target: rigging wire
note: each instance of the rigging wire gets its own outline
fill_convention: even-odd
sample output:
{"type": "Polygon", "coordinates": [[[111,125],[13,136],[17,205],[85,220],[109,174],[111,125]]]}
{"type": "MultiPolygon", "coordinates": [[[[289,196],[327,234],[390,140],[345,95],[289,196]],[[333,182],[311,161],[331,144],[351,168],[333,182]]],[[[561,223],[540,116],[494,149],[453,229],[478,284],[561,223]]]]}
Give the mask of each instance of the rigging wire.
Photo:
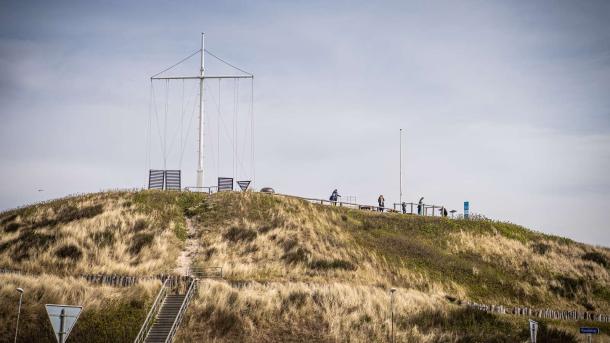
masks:
{"type": "Polygon", "coordinates": [[[198,49],[192,53],[188,56],[181,60],[175,64],[154,75],[150,77],[153,78],[172,69],[177,66],[189,59],[201,51],[201,49],[198,49]]]}
{"type": "MultiPolygon", "coordinates": [[[[150,144],[151,137],[152,106],[152,95],[149,94],[149,102],[148,111],[147,122],[147,126],[145,134],[145,167],[148,171],[150,168],[150,144]]],[[[149,93],[152,91],[152,86],[149,86],[149,93]]],[[[151,83],[152,85],[152,81],[151,79],[151,83]]]]}
{"type": "Polygon", "coordinates": [[[246,71],[240,68],[239,68],[228,62],[215,55],[208,50],[206,49],[203,50],[208,53],[211,56],[223,63],[235,69],[251,76],[253,76],[253,74],[246,71]]]}
{"type": "Polygon", "coordinates": [[[186,136],[184,142],[181,149],[180,158],[180,165],[181,165],[186,147],[186,143],[187,143],[190,136],[191,129],[193,125],[194,120],[193,119],[195,115],[195,111],[197,107],[196,104],[196,100],[198,97],[198,92],[195,88],[195,93],[193,97],[193,107],[190,118],[189,118],[186,136]]]}
{"type": "MultiPolygon", "coordinates": [[[[152,98],[155,116],[157,132],[159,139],[159,148],[161,151],[162,154],[163,152],[162,148],[163,144],[163,137],[161,132],[161,128],[159,116],[157,103],[154,88],[154,82],[153,84],[151,80],[151,88],[152,98]]],[[[152,131],[151,134],[152,136],[152,131]]]]}
{"type": "Polygon", "coordinates": [[[251,132],[251,167],[252,187],[254,188],[256,185],[255,163],[254,146],[255,139],[254,132],[254,77],[252,77],[251,82],[250,110],[251,132]]]}
{"type": "Polygon", "coordinates": [[[168,114],[169,96],[169,80],[166,80],[165,85],[165,104],[164,123],[164,127],[163,132],[164,130],[163,149],[163,162],[164,170],[168,169],[167,168],[167,118],[168,114]]]}

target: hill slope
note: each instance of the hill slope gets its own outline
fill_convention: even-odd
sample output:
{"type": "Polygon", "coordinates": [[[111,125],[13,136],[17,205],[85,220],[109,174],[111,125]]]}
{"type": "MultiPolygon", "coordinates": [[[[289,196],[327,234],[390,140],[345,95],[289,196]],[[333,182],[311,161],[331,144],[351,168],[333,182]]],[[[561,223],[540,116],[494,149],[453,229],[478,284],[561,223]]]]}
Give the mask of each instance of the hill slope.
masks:
{"type": "MultiPolygon", "coordinates": [[[[179,341],[259,342],[300,341],[332,342],[349,340],[355,342],[387,341],[389,329],[389,287],[397,287],[395,303],[397,341],[526,341],[526,318],[485,314],[456,305],[460,300],[544,308],[592,310],[603,313],[610,313],[610,250],[533,232],[513,224],[479,220],[469,221],[368,212],[316,205],[294,198],[254,193],[224,193],[212,195],[146,191],[102,193],[73,197],[2,213],[0,217],[0,267],[36,274],[31,276],[0,275],[5,296],[0,306],[0,337],[9,337],[14,324],[15,293],[10,289],[25,284],[38,296],[25,299],[24,317],[44,318],[43,302],[85,302],[84,324],[103,320],[101,313],[107,313],[117,320],[108,322],[112,330],[124,332],[120,341],[132,340],[159,283],[151,281],[130,289],[90,285],[69,275],[99,273],[149,275],[173,271],[190,227],[197,250],[191,257],[194,267],[222,267],[225,280],[201,280],[199,294],[189,309],[178,336],[179,341]],[[82,290],[77,294],[58,292],[49,277],[64,283],[63,288],[82,290]]],[[[578,322],[546,321],[542,335],[568,341],[578,322]]],[[[78,323],[73,334],[96,342],[95,326],[78,323]]],[[[34,337],[47,322],[34,320],[22,327],[23,337],[34,337]]]]}

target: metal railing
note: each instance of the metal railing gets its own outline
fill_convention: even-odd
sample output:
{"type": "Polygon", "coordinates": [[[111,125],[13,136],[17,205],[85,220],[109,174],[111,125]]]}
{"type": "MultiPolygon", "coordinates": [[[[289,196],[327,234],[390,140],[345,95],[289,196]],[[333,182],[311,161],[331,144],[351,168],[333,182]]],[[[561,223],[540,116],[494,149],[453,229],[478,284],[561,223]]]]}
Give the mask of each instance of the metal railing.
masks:
{"type": "Polygon", "coordinates": [[[190,186],[185,188],[185,191],[194,192],[201,192],[211,194],[215,192],[215,191],[218,187],[217,186],[201,187],[190,186]]]}
{"type": "MultiPolygon", "coordinates": [[[[427,216],[436,216],[436,210],[441,211],[444,206],[436,205],[425,204],[421,203],[421,214],[418,210],[419,203],[405,203],[406,206],[404,214],[415,214],[427,216]]],[[[403,213],[402,208],[402,204],[398,203],[394,203],[393,206],[394,211],[398,212],[403,213]]],[[[442,216],[442,213],[439,213],[438,216],[442,216]]]]}
{"type": "Polygon", "coordinates": [[[173,340],[179,326],[182,320],[188,306],[197,289],[197,285],[198,279],[194,278],[190,278],[190,284],[182,304],[172,326],[168,335],[165,342],[167,343],[171,343],[173,340]]]}
{"type": "Polygon", "coordinates": [[[223,268],[221,267],[191,267],[189,271],[190,271],[190,276],[198,279],[209,278],[223,278],[223,268]]]}
{"type": "Polygon", "coordinates": [[[167,294],[169,287],[170,279],[166,279],[158,293],[156,298],[144,322],[141,327],[140,331],[134,341],[134,343],[139,343],[144,342],[149,331],[155,321],[156,316],[160,309],[167,294]]]}
{"type": "MultiPolygon", "coordinates": [[[[401,204],[395,203],[393,204],[393,208],[387,207],[382,207],[371,205],[367,205],[342,201],[336,201],[321,199],[303,197],[283,194],[276,194],[278,195],[301,199],[309,202],[323,205],[345,207],[354,209],[376,211],[381,212],[402,213],[401,204]]],[[[422,215],[427,216],[436,216],[435,211],[444,207],[439,205],[422,204],[422,215]]],[[[410,211],[406,214],[418,214],[413,210],[417,208],[417,203],[406,203],[410,211]]]]}

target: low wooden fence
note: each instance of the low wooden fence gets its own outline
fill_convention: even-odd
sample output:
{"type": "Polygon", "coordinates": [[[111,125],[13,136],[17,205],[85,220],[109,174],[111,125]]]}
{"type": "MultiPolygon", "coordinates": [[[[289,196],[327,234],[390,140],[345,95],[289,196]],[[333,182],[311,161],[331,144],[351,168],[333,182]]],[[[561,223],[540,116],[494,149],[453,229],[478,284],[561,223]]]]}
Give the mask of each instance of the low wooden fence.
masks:
{"type": "Polygon", "coordinates": [[[506,314],[536,318],[563,320],[570,320],[579,321],[577,320],[604,322],[610,322],[610,315],[585,311],[571,310],[536,309],[527,307],[514,307],[498,305],[490,305],[471,302],[466,302],[465,306],[490,313],[506,314]]]}
{"type": "MultiPolygon", "coordinates": [[[[188,283],[191,278],[190,276],[183,276],[171,274],[160,274],[148,276],[135,276],[112,274],[83,274],[72,276],[76,278],[81,278],[90,283],[101,285],[104,285],[116,287],[129,287],[135,285],[141,281],[158,280],[163,283],[169,279],[168,286],[175,288],[181,285],[188,283]]],[[[27,276],[39,276],[43,274],[28,273],[16,270],[4,269],[0,269],[0,274],[15,274],[27,276]]]]}

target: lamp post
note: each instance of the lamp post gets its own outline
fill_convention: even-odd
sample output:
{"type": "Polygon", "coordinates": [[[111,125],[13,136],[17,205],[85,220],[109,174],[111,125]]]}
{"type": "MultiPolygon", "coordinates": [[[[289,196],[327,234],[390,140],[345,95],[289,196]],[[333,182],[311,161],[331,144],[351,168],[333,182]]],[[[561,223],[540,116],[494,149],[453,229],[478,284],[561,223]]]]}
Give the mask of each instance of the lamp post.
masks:
{"type": "Polygon", "coordinates": [[[17,341],[19,324],[20,310],[22,302],[22,299],[24,291],[22,288],[17,288],[16,291],[20,293],[19,304],[18,309],[17,320],[15,336],[14,342],[16,343],[17,341]]]}
{"type": "Polygon", "coordinates": [[[396,288],[392,288],[390,289],[391,301],[390,305],[391,311],[391,343],[395,343],[394,330],[394,294],[396,290],[396,288]]]}

